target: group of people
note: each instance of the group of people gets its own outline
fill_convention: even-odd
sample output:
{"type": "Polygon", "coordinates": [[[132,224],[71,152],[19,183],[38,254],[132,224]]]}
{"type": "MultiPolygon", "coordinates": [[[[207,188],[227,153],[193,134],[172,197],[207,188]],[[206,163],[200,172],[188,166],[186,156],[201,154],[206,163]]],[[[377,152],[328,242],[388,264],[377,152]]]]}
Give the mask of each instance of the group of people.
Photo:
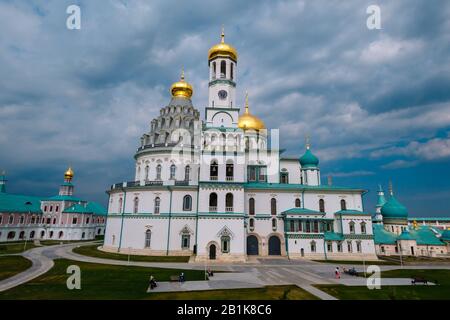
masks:
{"type": "MultiPolygon", "coordinates": [[[[344,266],[343,271],[346,274],[352,275],[357,277],[358,273],[354,267],[347,269],[344,266]]],[[[334,272],[335,274],[335,278],[340,280],[341,274],[339,267],[336,267],[334,272]]]]}

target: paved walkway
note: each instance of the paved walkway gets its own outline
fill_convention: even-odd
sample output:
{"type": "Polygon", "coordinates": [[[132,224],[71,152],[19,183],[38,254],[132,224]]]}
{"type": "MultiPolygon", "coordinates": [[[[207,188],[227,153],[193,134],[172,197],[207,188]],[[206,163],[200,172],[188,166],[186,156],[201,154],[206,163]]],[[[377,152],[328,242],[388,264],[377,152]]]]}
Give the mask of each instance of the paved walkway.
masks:
{"type": "MultiPolygon", "coordinates": [[[[27,282],[45,273],[53,267],[53,259],[62,258],[84,262],[113,265],[179,269],[205,270],[208,266],[224,273],[217,273],[208,281],[189,281],[182,283],[158,282],[158,287],[148,292],[166,292],[204,290],[250,288],[259,288],[271,285],[295,285],[322,299],[331,300],[336,300],[336,298],[314,287],[313,284],[341,284],[351,286],[363,286],[367,284],[365,279],[350,276],[343,274],[341,279],[334,279],[334,267],[339,266],[342,270],[343,265],[330,262],[329,264],[304,260],[300,261],[293,261],[286,259],[254,259],[248,263],[228,264],[216,264],[206,265],[202,263],[172,263],[124,261],[84,256],[72,252],[73,248],[82,245],[89,245],[95,242],[76,243],[35,248],[21,254],[33,262],[31,268],[17,275],[0,282],[0,292],[27,282]]],[[[410,279],[387,279],[382,279],[382,285],[411,285],[410,279]]],[[[450,265],[403,266],[403,269],[450,269],[450,265]]],[[[400,269],[400,266],[389,266],[381,265],[379,269],[384,270],[400,269]]],[[[353,265],[357,271],[363,272],[363,265],[353,265]]],[[[351,264],[344,267],[353,266],[351,264]]]]}

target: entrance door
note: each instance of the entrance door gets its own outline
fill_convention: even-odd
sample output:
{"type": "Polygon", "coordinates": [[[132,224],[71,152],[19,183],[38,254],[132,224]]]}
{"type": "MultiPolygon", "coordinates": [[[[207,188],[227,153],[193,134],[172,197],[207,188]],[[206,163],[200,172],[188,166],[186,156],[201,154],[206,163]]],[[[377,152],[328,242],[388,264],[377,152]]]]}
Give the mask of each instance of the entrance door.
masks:
{"type": "Polygon", "coordinates": [[[247,255],[257,255],[259,254],[258,241],[257,237],[253,235],[249,235],[247,238],[247,255]]]}
{"type": "Polygon", "coordinates": [[[304,257],[304,250],[305,249],[301,248],[301,257],[304,257]]]}
{"type": "Polygon", "coordinates": [[[211,260],[215,260],[216,258],[216,246],[213,244],[211,244],[209,248],[209,259],[211,260]]]}
{"type": "Polygon", "coordinates": [[[281,246],[280,239],[276,236],[271,236],[269,239],[269,255],[281,255],[281,246]]]}

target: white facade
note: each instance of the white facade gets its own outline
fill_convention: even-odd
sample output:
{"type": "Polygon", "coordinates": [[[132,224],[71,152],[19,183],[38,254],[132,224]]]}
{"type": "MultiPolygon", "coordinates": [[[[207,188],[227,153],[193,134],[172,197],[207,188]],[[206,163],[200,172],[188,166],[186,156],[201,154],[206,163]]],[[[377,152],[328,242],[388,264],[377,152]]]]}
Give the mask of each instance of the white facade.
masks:
{"type": "Polygon", "coordinates": [[[245,261],[250,256],[287,256],[300,259],[376,259],[372,230],[371,214],[364,213],[362,196],[366,190],[321,185],[319,165],[308,146],[302,165],[298,158],[283,158],[273,138],[278,136],[265,130],[242,129],[238,127],[240,109],[236,105],[235,95],[237,62],[234,56],[227,56],[226,52],[209,59],[209,104],[205,111],[205,122],[199,121],[199,112],[193,107],[190,97],[173,96],[168,106],[161,109],[160,116],[151,122],[150,132],[143,135],[140,146],[135,155],[136,167],[133,181],[114,184],[109,191],[108,221],[103,249],[107,251],[153,255],[192,255],[194,260],[245,261]],[[179,128],[190,134],[189,138],[179,142],[179,128]],[[190,110],[192,125],[186,125],[184,110],[190,110]],[[312,158],[316,162],[304,164],[312,158]]]}

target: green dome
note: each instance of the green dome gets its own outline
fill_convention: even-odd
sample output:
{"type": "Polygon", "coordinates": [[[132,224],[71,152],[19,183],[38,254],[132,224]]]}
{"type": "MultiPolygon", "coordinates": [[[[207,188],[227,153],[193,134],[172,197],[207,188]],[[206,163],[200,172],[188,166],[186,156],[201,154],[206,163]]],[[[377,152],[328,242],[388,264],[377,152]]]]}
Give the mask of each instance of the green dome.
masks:
{"type": "Polygon", "coordinates": [[[403,205],[393,196],[391,196],[389,200],[385,203],[381,209],[381,214],[382,214],[384,218],[405,218],[405,220],[408,216],[408,213],[407,208],[403,205]]]}
{"type": "Polygon", "coordinates": [[[319,163],[319,159],[311,152],[309,148],[307,148],[307,149],[303,156],[300,157],[299,161],[301,165],[302,168],[306,168],[317,167],[319,163]]]}

